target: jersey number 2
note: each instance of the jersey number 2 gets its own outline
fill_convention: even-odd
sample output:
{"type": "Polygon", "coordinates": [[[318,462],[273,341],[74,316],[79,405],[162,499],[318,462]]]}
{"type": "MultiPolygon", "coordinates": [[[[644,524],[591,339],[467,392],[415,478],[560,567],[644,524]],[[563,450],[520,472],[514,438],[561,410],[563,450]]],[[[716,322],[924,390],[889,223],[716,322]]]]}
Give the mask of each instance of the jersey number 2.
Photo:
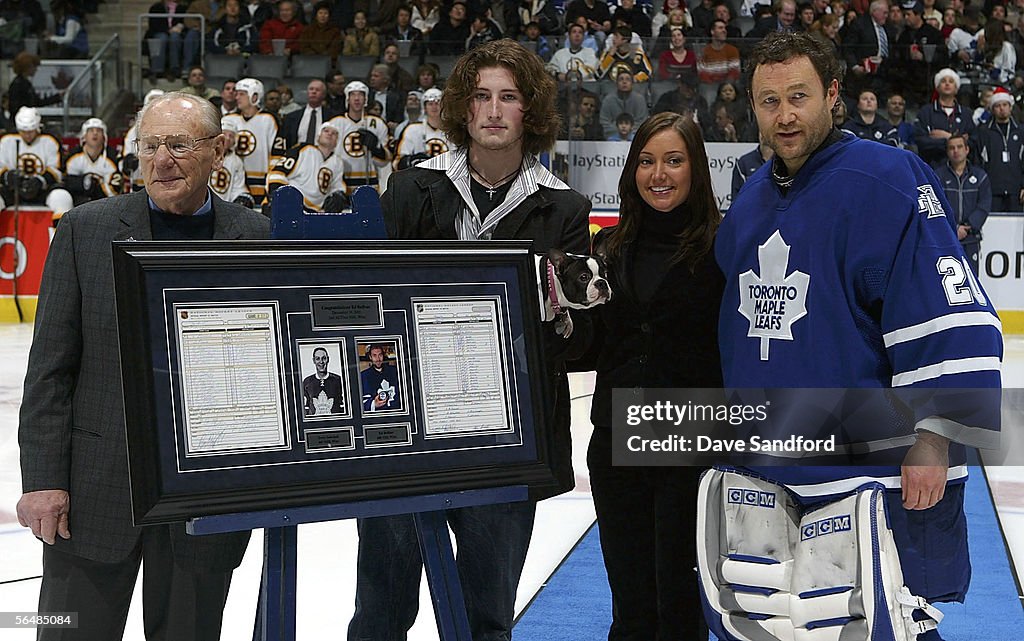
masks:
{"type": "Polygon", "coordinates": [[[936,266],[938,272],[942,277],[943,288],[949,305],[953,306],[970,304],[975,301],[982,306],[987,306],[987,301],[966,258],[959,259],[951,256],[945,256],[938,259],[936,266]]]}

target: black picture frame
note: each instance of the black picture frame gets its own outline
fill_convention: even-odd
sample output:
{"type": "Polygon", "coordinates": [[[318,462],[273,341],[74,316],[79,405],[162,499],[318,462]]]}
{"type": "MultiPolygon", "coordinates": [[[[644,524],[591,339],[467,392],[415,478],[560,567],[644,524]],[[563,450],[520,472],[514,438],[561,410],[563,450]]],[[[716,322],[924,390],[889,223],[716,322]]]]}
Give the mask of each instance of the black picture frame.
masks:
{"type": "MultiPolygon", "coordinates": [[[[555,483],[551,433],[545,418],[549,397],[534,259],[528,241],[197,241],[193,242],[121,241],[112,246],[133,515],[136,526],[175,522],[206,516],[513,486],[543,486],[555,483]],[[423,310],[436,300],[443,306],[449,299],[492,315],[493,341],[494,353],[476,351],[495,373],[494,390],[505,389],[492,420],[508,419],[504,429],[450,430],[437,418],[441,411],[474,414],[479,407],[435,403],[437,358],[428,372],[418,333],[429,324],[423,310]],[[377,335],[398,346],[405,408],[376,417],[357,409],[320,421],[303,420],[300,346],[322,340],[352,351],[345,359],[350,404],[359,392],[359,357],[355,346],[377,335]],[[234,310],[264,309],[268,334],[278,333],[258,355],[278,362],[277,376],[248,381],[244,367],[229,364],[211,370],[182,328],[210,310],[234,310]],[[278,435],[257,448],[196,438],[195,418],[209,395],[228,388],[241,412],[251,402],[265,410],[280,399],[278,435]],[[211,377],[235,380],[227,387],[213,380],[192,390],[201,370],[211,377]]],[[[250,440],[252,420],[238,420],[238,434],[250,440]]],[[[451,357],[478,361],[471,353],[455,352],[451,357]]],[[[477,391],[464,381],[463,391],[477,391]]]]}

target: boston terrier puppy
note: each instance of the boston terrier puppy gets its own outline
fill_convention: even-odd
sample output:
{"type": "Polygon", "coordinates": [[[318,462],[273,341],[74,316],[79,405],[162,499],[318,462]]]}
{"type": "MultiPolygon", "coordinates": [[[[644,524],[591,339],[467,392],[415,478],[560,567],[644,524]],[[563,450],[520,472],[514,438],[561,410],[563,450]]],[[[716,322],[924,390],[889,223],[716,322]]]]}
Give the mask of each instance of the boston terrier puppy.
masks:
{"type": "Polygon", "coordinates": [[[572,331],[572,322],[568,312],[568,308],[585,309],[611,300],[612,294],[607,278],[607,267],[603,257],[591,255],[584,256],[568,254],[557,248],[550,250],[547,254],[536,256],[542,320],[547,321],[556,320],[556,332],[567,339],[572,331]]]}

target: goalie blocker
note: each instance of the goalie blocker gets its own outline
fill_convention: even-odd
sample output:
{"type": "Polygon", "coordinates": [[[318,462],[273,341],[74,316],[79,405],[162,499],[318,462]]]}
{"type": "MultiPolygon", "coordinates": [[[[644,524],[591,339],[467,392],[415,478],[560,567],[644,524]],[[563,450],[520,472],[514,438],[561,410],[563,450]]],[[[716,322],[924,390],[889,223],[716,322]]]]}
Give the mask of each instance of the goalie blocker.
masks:
{"type": "Polygon", "coordinates": [[[943,614],[907,588],[886,508],[885,489],[880,483],[868,483],[837,500],[805,508],[798,497],[776,483],[736,470],[716,467],[703,475],[699,488],[697,525],[698,567],[704,611],[710,629],[723,641],[913,641],[922,633],[935,629],[943,614]]]}

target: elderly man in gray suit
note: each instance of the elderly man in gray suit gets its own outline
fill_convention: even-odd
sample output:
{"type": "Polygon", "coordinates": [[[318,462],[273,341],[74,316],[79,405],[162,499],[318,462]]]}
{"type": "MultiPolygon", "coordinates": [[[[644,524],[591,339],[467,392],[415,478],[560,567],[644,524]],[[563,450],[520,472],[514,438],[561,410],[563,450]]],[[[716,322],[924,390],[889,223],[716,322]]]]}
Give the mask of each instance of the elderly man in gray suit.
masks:
{"type": "Polygon", "coordinates": [[[203,98],[171,92],[149,103],[140,113],[137,151],[146,190],[84,204],[66,213],[56,231],[44,270],[20,418],[19,438],[24,493],[16,507],[20,523],[45,542],[39,612],[78,612],[78,629],[40,629],[38,639],[121,640],[140,564],[144,565],[142,598],[146,639],[181,641],[218,639],[232,571],[240,564],[250,533],[187,537],[182,524],[136,528],[132,523],[112,273],[112,240],[259,239],[269,237],[269,219],[218,198],[207,187],[211,171],[219,166],[225,153],[219,111],[203,98]]]}

